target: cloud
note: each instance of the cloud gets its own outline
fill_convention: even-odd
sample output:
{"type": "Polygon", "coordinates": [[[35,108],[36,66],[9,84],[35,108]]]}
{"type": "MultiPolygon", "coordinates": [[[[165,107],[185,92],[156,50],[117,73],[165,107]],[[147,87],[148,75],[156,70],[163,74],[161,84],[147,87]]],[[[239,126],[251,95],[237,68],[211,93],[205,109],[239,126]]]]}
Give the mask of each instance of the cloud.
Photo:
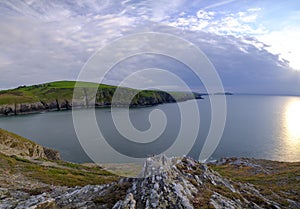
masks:
{"type": "Polygon", "coordinates": [[[225,0],[227,1],[223,1],[216,3],[211,4],[203,8],[203,10],[206,10],[222,6],[233,2],[237,0],[225,0]]]}
{"type": "MultiPolygon", "coordinates": [[[[5,6],[5,11],[9,10],[6,15],[0,19],[0,40],[1,48],[0,71],[2,76],[0,78],[0,88],[15,87],[19,85],[65,79],[76,79],[77,75],[84,64],[94,51],[102,47],[108,42],[116,38],[121,36],[126,27],[134,27],[134,19],[116,14],[98,15],[99,14],[91,15],[86,14],[82,16],[83,10],[80,15],[74,11],[69,10],[61,16],[50,16],[46,14],[52,14],[62,13],[56,10],[59,8],[63,11],[70,9],[68,6],[50,3],[32,6],[30,5],[19,4],[15,5],[9,2],[5,2],[9,5],[5,6]],[[45,14],[37,11],[44,9],[45,14]]],[[[4,9],[0,6],[0,11],[4,9]]],[[[86,7],[83,3],[82,7],[86,7]]]]}
{"type": "Polygon", "coordinates": [[[273,31],[269,33],[259,36],[258,37],[259,40],[267,44],[269,44],[268,51],[269,51],[275,54],[278,54],[281,60],[288,60],[290,67],[291,67],[297,70],[300,70],[300,61],[299,57],[300,53],[300,44],[299,40],[300,34],[300,27],[286,27],[282,29],[277,31],[273,31]]]}
{"type": "MultiPolygon", "coordinates": [[[[160,28],[160,30],[180,35],[198,46],[205,53],[215,66],[220,75],[226,90],[230,90],[235,92],[252,93],[293,93],[297,94],[300,83],[297,77],[291,78],[295,75],[293,71],[289,70],[287,64],[278,60],[278,56],[269,53],[266,49],[257,47],[252,44],[246,43],[244,39],[233,36],[224,36],[202,31],[187,32],[183,34],[178,31],[174,31],[169,28],[160,28]]],[[[255,40],[248,39],[249,42],[254,42],[255,40]]]]}
{"type": "Polygon", "coordinates": [[[164,23],[172,26],[192,30],[203,30],[215,33],[222,35],[236,35],[234,36],[242,35],[246,35],[248,36],[260,34],[265,34],[266,30],[263,25],[256,24],[257,19],[262,8],[251,8],[244,11],[236,12],[236,13],[216,11],[210,11],[203,9],[198,10],[195,15],[190,14],[176,18],[170,19],[164,23]]]}
{"type": "Polygon", "coordinates": [[[215,12],[209,11],[208,12],[204,10],[199,10],[196,14],[197,18],[201,19],[205,19],[210,20],[214,18],[215,12]]]}
{"type": "MultiPolygon", "coordinates": [[[[96,0],[82,1],[46,1],[42,0],[22,1],[17,2],[8,0],[0,4],[0,43],[1,47],[0,58],[0,88],[6,88],[55,80],[70,79],[75,80],[83,65],[95,51],[120,37],[141,32],[154,31],[174,34],[190,41],[204,51],[216,67],[221,77],[226,89],[236,92],[266,93],[283,92],[294,92],[299,94],[299,81],[296,72],[287,70],[287,64],[282,58],[295,53],[297,44],[296,36],[299,32],[297,28],[288,28],[273,34],[258,22],[262,11],[259,7],[253,7],[234,12],[213,9],[234,1],[227,1],[213,5],[209,9],[183,0],[155,2],[130,0],[120,2],[112,1],[105,1],[101,4],[96,0]],[[286,47],[276,44],[282,35],[289,37],[286,47]],[[271,53],[282,53],[281,48],[286,52],[285,56],[271,53]]],[[[143,68],[163,68],[178,75],[194,89],[203,89],[201,83],[187,68],[176,61],[161,57],[141,57],[128,60],[110,72],[106,81],[112,84],[117,84],[127,75],[143,68]]],[[[166,78],[158,78],[156,83],[161,85],[180,88],[166,78]]],[[[156,81],[140,75],[138,81],[151,84],[156,81]]],[[[293,61],[293,56],[287,58],[293,61]]],[[[294,63],[298,60],[294,57],[294,63]]]]}
{"type": "MultiPolygon", "coordinates": [[[[225,89],[229,91],[244,93],[281,93],[279,94],[292,93],[297,94],[300,84],[293,72],[288,69],[287,63],[278,60],[278,56],[271,54],[265,49],[263,44],[254,39],[249,38],[247,39],[238,38],[233,36],[223,36],[201,31],[182,31],[175,28],[156,24],[151,27],[150,31],[160,32],[177,35],[190,41],[203,50],[215,66],[223,82],[225,89]],[[253,45],[254,42],[257,42],[258,47],[253,45]]],[[[202,83],[190,70],[187,66],[181,65],[178,61],[163,57],[151,56],[138,56],[124,61],[116,66],[106,77],[107,81],[113,84],[119,83],[123,79],[129,75],[146,68],[158,68],[165,69],[179,76],[193,89],[199,91],[203,91],[203,87],[202,83]]],[[[147,83],[147,77],[144,78],[140,76],[135,82],[147,83]]],[[[175,88],[173,84],[168,78],[164,78],[164,84],[169,85],[175,88]]],[[[153,78],[148,84],[161,85],[161,80],[157,79],[153,84],[153,78]]],[[[142,28],[137,28],[132,33],[142,30],[142,28]]],[[[133,87],[134,84],[127,83],[126,85],[133,87]]],[[[176,90],[180,89],[180,86],[177,86],[176,90]]]]}
{"type": "MultiPolygon", "coordinates": [[[[298,40],[300,28],[298,23],[296,23],[299,19],[299,11],[293,11],[288,15],[282,15],[286,17],[282,20],[276,19],[275,25],[281,25],[275,30],[270,28],[274,27],[274,22],[265,21],[262,17],[266,12],[268,8],[254,7],[246,8],[237,11],[225,10],[227,9],[219,10],[210,10],[216,7],[221,6],[224,4],[231,3],[234,1],[224,1],[204,7],[193,14],[186,14],[176,18],[172,18],[165,22],[166,24],[187,30],[198,31],[207,31],[215,34],[224,35],[231,35],[242,39],[248,44],[253,44],[256,48],[264,49],[273,54],[278,56],[281,61],[288,63],[291,68],[300,70],[300,63],[297,57],[299,54],[299,40],[298,40]],[[255,37],[250,42],[249,37],[255,37]]],[[[245,52],[244,48],[239,48],[245,52]]]]}

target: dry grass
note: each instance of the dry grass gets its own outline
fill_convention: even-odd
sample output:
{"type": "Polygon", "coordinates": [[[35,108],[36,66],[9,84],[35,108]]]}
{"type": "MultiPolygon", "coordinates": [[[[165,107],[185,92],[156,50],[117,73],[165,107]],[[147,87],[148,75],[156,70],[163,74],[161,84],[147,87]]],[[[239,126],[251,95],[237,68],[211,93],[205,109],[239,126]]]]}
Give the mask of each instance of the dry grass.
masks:
{"type": "MultiPolygon", "coordinates": [[[[288,203],[285,199],[290,199],[295,201],[299,201],[300,197],[300,162],[291,163],[285,162],[278,162],[263,160],[252,160],[254,164],[260,165],[266,172],[257,172],[258,168],[247,166],[243,166],[233,165],[227,164],[218,166],[214,165],[209,165],[212,169],[218,172],[224,177],[231,179],[236,182],[246,183],[250,183],[254,185],[260,192],[262,194],[268,198],[277,202],[283,205],[287,205],[288,203]]],[[[250,199],[252,198],[248,195],[250,199]]]]}

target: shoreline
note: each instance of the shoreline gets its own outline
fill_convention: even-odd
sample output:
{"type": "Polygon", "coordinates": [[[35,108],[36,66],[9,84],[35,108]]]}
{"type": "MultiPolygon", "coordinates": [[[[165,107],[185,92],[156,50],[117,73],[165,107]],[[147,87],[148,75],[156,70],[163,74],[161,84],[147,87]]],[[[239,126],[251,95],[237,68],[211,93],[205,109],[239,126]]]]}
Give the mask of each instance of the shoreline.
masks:
{"type": "MultiPolygon", "coordinates": [[[[71,106],[67,108],[59,107],[52,108],[46,109],[32,110],[21,112],[17,112],[17,113],[13,110],[12,109],[9,113],[5,114],[0,111],[0,118],[1,117],[6,117],[21,116],[35,114],[41,114],[51,112],[60,112],[76,110],[93,109],[104,109],[113,107],[116,108],[127,108],[128,106],[127,104],[121,105],[123,104],[114,105],[108,104],[110,105],[98,105],[96,104],[95,106],[91,106],[87,107],[83,106],[71,106]]],[[[141,105],[131,105],[128,107],[133,109],[144,108],[152,107],[165,104],[177,103],[184,102],[191,100],[200,100],[204,99],[202,96],[200,97],[191,99],[187,99],[173,102],[174,101],[151,104],[141,105]]],[[[0,105],[0,109],[1,111],[1,107],[4,108],[9,108],[15,104],[3,104],[5,105],[0,105]]],[[[33,105],[37,103],[35,103],[27,103],[23,105],[33,105]]]]}

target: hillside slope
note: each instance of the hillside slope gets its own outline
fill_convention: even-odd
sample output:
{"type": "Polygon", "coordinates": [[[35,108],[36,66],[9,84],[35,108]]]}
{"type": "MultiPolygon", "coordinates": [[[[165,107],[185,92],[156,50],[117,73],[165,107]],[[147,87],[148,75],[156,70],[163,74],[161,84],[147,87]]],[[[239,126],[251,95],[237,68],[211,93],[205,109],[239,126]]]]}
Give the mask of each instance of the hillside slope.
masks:
{"type": "MultiPolygon", "coordinates": [[[[74,87],[76,83],[75,81],[59,81],[31,86],[21,86],[15,89],[0,91],[0,115],[13,115],[24,114],[34,112],[39,112],[47,110],[65,110],[74,108],[93,107],[108,107],[112,105],[112,98],[117,87],[108,85],[83,82],[79,82],[80,87],[78,91],[81,95],[77,95],[76,101],[72,100],[73,96],[74,87]],[[98,88],[96,98],[90,98],[89,92],[93,88],[98,88]],[[95,99],[95,105],[93,102],[95,99]]],[[[170,103],[178,101],[183,101],[191,99],[200,99],[202,95],[194,93],[172,92],[173,97],[168,93],[161,91],[146,90],[139,92],[138,90],[127,88],[120,88],[123,97],[115,104],[119,106],[126,105],[123,100],[130,96],[135,95],[131,102],[131,106],[150,106],[165,103],[170,103]]]]}
{"type": "Polygon", "coordinates": [[[31,193],[42,192],[51,190],[51,185],[58,186],[82,186],[90,184],[102,184],[109,183],[118,179],[118,177],[108,172],[97,166],[87,166],[61,161],[58,152],[52,149],[44,147],[20,136],[4,130],[0,129],[0,209],[1,207],[1,202],[2,198],[1,188],[6,188],[12,190],[25,191],[31,194],[31,193]]]}

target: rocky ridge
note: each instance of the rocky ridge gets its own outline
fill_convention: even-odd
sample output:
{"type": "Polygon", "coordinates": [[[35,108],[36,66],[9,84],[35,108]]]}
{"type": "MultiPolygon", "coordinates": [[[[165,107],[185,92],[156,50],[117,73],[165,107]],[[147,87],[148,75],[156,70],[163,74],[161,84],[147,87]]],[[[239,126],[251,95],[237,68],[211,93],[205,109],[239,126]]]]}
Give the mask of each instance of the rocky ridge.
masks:
{"type": "Polygon", "coordinates": [[[147,159],[140,174],[137,178],[123,178],[113,175],[99,167],[92,167],[61,161],[58,152],[41,146],[12,133],[0,129],[0,208],[6,209],[17,208],[106,208],[122,209],[135,208],[174,208],[178,209],[191,208],[300,208],[300,163],[290,163],[244,158],[224,158],[209,164],[204,164],[187,157],[181,158],[169,158],[163,155],[154,156],[147,159]]]}
{"type": "MultiPolygon", "coordinates": [[[[186,157],[182,159],[176,158],[168,158],[164,156],[156,156],[147,159],[139,178],[124,178],[115,183],[103,185],[89,185],[82,187],[69,188],[67,187],[53,187],[51,191],[36,195],[29,195],[28,193],[20,191],[11,191],[8,189],[1,189],[0,192],[1,199],[0,208],[104,208],[125,209],[144,208],[171,208],[180,209],[186,208],[190,209],[195,208],[278,208],[297,208],[299,202],[292,202],[288,205],[283,205],[262,195],[258,189],[252,184],[236,182],[222,176],[207,165],[198,162],[186,157]]],[[[246,163],[242,159],[240,163],[246,163]]]]}

